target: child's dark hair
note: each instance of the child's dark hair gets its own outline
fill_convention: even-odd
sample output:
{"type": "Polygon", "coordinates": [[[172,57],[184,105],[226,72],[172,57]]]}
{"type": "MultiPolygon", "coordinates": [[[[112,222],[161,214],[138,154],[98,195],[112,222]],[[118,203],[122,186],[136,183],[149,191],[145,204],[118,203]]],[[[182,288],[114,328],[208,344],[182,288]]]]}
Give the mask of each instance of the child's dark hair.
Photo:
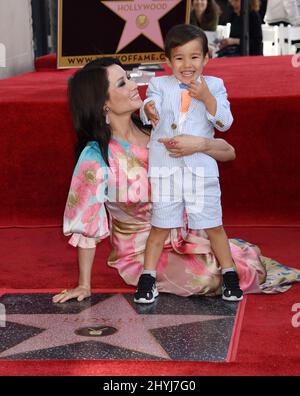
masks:
{"type": "Polygon", "coordinates": [[[165,40],[165,54],[168,59],[171,59],[171,53],[172,49],[177,48],[175,47],[181,46],[193,40],[197,39],[201,42],[203,54],[204,57],[208,52],[208,41],[205,33],[202,29],[197,26],[188,24],[179,24],[171,28],[166,35],[165,40]]]}

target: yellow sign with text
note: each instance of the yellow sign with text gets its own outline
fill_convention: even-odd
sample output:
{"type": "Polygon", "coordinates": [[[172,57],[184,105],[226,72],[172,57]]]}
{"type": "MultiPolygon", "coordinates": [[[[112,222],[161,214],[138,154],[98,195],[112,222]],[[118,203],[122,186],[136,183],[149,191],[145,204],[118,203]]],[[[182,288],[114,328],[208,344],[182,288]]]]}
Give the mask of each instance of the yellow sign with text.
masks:
{"type": "Polygon", "coordinates": [[[58,68],[82,67],[88,62],[97,58],[111,56],[118,58],[123,64],[158,63],[164,62],[164,38],[168,30],[173,26],[180,23],[188,23],[190,11],[190,1],[170,0],[140,0],[118,1],[80,0],[59,0],[58,57],[58,68]]]}

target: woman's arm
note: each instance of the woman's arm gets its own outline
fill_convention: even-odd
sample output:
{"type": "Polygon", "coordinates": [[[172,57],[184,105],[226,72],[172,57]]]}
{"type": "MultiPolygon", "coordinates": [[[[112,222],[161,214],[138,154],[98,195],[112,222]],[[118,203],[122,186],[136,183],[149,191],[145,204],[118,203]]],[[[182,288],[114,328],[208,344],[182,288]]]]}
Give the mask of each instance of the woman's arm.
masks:
{"type": "Polygon", "coordinates": [[[81,301],[91,295],[91,276],[92,268],[94,260],[96,248],[82,248],[78,247],[78,253],[79,275],[78,285],[75,289],[66,290],[58,294],[53,297],[53,303],[63,303],[71,299],[77,298],[78,301],[81,301]]]}
{"type": "Polygon", "coordinates": [[[53,297],[53,303],[62,303],[74,298],[80,301],[91,295],[91,274],[97,243],[109,235],[109,229],[107,216],[105,206],[106,198],[107,176],[107,167],[101,155],[99,147],[96,142],[92,142],[85,147],[81,154],[72,177],[71,185],[65,209],[64,216],[63,230],[65,235],[72,235],[68,243],[77,248],[79,271],[78,287],[61,292],[53,297]]]}
{"type": "Polygon", "coordinates": [[[215,159],[215,160],[223,162],[234,160],[236,157],[235,151],[234,147],[227,142],[223,139],[219,138],[215,139],[205,139],[207,140],[206,144],[207,146],[206,150],[202,151],[206,154],[209,155],[215,159]]]}
{"type": "Polygon", "coordinates": [[[220,49],[222,49],[228,46],[236,45],[240,45],[240,38],[234,38],[230,37],[228,38],[222,39],[220,43],[220,49]]]}
{"type": "Polygon", "coordinates": [[[216,160],[222,162],[234,160],[236,157],[235,153],[235,149],[228,143],[223,139],[210,139],[202,137],[182,134],[175,137],[171,139],[167,138],[162,138],[157,140],[165,145],[166,149],[170,152],[170,156],[175,157],[180,157],[195,154],[193,153],[201,152],[211,156],[216,160]]]}

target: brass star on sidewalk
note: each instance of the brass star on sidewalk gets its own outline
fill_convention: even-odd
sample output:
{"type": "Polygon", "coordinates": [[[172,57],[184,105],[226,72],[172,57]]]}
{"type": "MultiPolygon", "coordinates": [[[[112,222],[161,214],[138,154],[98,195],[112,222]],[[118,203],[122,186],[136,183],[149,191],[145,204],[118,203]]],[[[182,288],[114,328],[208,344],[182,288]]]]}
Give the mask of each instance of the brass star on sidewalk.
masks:
{"type": "Polygon", "coordinates": [[[95,341],[121,348],[150,355],[161,358],[170,360],[171,358],[158,341],[149,330],[184,324],[220,319],[227,316],[207,315],[190,315],[138,314],[125,298],[121,294],[117,294],[84,310],[78,314],[7,314],[7,322],[11,322],[44,329],[44,331],[0,353],[0,358],[7,357],[18,354],[78,343],[86,341],[95,341]],[[76,334],[79,328],[88,327],[95,328],[102,326],[114,327],[118,331],[104,337],[90,337],[76,334]]]}

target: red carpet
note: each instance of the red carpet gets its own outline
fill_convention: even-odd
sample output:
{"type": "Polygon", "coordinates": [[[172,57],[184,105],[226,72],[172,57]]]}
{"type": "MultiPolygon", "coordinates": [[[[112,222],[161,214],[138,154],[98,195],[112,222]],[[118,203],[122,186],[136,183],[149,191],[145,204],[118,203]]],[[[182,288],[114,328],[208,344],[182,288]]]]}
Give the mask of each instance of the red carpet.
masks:
{"type": "MultiPolygon", "coordinates": [[[[230,131],[224,136],[236,147],[237,158],[233,163],[220,164],[225,223],[235,225],[246,224],[262,225],[287,224],[300,225],[300,184],[298,178],[300,167],[300,156],[297,131],[299,127],[298,105],[300,98],[300,68],[292,68],[291,57],[250,57],[252,58],[219,59],[211,60],[205,69],[206,74],[222,77],[227,87],[235,121],[230,131]]],[[[0,116],[1,128],[5,133],[0,134],[0,159],[3,171],[0,176],[1,191],[0,226],[15,225],[56,225],[60,224],[74,162],[73,150],[74,136],[66,101],[66,81],[74,71],[58,71],[40,68],[43,72],[31,73],[0,81],[0,116]]]]}
{"type": "MultiPolygon", "coordinates": [[[[44,361],[38,362],[0,361],[0,375],[139,375],[185,375],[189,376],[202,375],[300,375],[299,357],[300,351],[299,328],[293,328],[291,321],[293,313],[292,306],[299,301],[299,285],[294,285],[291,290],[281,295],[248,295],[243,322],[238,324],[241,328],[239,341],[230,355],[232,361],[225,363],[181,362],[179,366],[168,362],[162,362],[86,361],[44,361]]],[[[0,292],[15,291],[6,289],[42,289],[55,292],[60,288],[71,287],[76,284],[76,251],[67,245],[60,228],[46,228],[42,229],[0,229],[0,250],[2,254],[2,263],[9,263],[1,266],[1,277],[0,292]]],[[[259,227],[226,227],[230,237],[238,236],[259,245],[266,256],[270,256],[285,264],[300,268],[300,254],[298,248],[300,229],[296,227],[259,227]]],[[[108,291],[118,290],[123,291],[134,290],[124,284],[117,275],[115,270],[111,269],[104,263],[109,250],[109,244],[106,239],[98,250],[93,275],[93,288],[108,291]]],[[[19,292],[28,292],[28,290],[19,290],[19,292]]]]}
{"type": "MultiPolygon", "coordinates": [[[[68,238],[63,237],[61,228],[19,229],[0,229],[1,272],[0,289],[47,289],[68,288],[75,285],[77,278],[76,249],[68,245],[68,238]]],[[[259,228],[251,227],[226,227],[229,237],[237,237],[259,245],[264,255],[292,267],[300,268],[300,252],[298,248],[298,242],[300,238],[300,227],[279,228],[263,227],[259,228]]],[[[93,288],[112,289],[127,288],[126,284],[121,280],[116,271],[106,265],[106,259],[110,250],[109,240],[105,239],[98,247],[98,253],[95,260],[93,278],[93,288]]]]}

